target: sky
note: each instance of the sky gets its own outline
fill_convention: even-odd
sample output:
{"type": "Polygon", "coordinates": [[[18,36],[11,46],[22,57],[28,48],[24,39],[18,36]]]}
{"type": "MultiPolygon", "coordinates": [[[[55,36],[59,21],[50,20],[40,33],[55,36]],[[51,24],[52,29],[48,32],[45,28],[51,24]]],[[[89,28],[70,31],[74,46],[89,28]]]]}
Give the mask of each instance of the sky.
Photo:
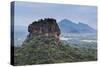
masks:
{"type": "Polygon", "coordinates": [[[86,24],[87,24],[92,27],[92,28],[97,29],[97,7],[95,6],[77,5],[65,4],[61,4],[45,3],[38,3],[34,2],[36,3],[30,2],[22,2],[16,1],[15,4],[15,10],[14,17],[15,15],[14,20],[15,26],[27,26],[32,23],[32,22],[42,18],[42,19],[47,18],[55,18],[57,21],[57,23],[61,21],[63,19],[68,19],[74,22],[74,23],[78,23],[80,22],[86,24]]]}

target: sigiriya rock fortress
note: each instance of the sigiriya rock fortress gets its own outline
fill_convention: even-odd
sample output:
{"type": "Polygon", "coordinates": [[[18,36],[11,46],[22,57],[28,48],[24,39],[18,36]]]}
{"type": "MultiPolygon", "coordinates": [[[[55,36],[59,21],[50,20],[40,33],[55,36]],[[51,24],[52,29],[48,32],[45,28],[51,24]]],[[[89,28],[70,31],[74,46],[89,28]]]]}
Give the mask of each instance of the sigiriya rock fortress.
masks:
{"type": "Polygon", "coordinates": [[[52,37],[52,35],[55,39],[57,44],[59,43],[59,39],[60,33],[61,33],[58,25],[55,19],[51,18],[44,18],[46,19],[41,19],[37,21],[32,22],[28,27],[28,31],[29,33],[28,37],[30,38],[36,36],[41,36],[52,37]]]}

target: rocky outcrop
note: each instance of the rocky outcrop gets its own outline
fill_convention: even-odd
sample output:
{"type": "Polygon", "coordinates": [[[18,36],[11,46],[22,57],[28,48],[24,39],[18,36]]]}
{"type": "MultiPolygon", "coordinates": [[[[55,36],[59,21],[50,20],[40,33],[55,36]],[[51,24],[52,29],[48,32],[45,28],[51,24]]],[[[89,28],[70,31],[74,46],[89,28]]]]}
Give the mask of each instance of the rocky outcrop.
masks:
{"type": "Polygon", "coordinates": [[[84,48],[86,49],[71,46],[71,44],[69,44],[59,43],[59,39],[57,42],[57,36],[58,38],[60,34],[60,30],[56,22],[56,20],[52,19],[46,19],[42,20],[36,21],[29,25],[28,29],[29,33],[27,40],[26,38],[25,40],[20,47],[14,47],[14,62],[13,60],[14,65],[18,65],[17,66],[21,65],[25,65],[40,64],[45,64],[58,63],[73,62],[91,61],[96,61],[97,59],[97,51],[96,49],[92,49],[88,48],[90,49],[84,48]],[[45,34],[47,33],[48,35],[45,34]],[[60,44],[57,44],[58,43],[60,44]]]}
{"type": "Polygon", "coordinates": [[[59,39],[60,31],[59,27],[55,19],[51,18],[44,18],[46,19],[41,19],[37,21],[31,22],[33,23],[29,25],[28,28],[29,35],[27,36],[30,38],[34,36],[45,36],[49,37],[54,36],[56,40],[57,43],[59,43],[59,39]]]}

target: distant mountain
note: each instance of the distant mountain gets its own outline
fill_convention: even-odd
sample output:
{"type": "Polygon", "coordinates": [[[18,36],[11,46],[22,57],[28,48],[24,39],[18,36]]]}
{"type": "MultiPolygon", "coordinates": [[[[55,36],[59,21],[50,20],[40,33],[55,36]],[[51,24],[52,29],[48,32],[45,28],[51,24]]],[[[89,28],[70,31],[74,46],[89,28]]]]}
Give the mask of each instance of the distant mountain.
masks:
{"type": "Polygon", "coordinates": [[[67,19],[62,19],[64,20],[61,20],[58,24],[60,28],[62,33],[93,33],[97,31],[86,24],[80,22],[77,24],[67,19]]]}

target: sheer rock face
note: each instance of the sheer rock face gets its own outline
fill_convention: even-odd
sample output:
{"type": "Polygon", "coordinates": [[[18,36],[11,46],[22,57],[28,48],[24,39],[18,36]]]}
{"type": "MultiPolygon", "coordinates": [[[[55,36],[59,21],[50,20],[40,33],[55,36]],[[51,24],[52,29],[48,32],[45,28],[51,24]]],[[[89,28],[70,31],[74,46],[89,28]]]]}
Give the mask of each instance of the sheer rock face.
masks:
{"type": "Polygon", "coordinates": [[[55,37],[56,42],[58,43],[59,42],[60,30],[58,24],[57,24],[55,19],[49,18],[44,18],[46,19],[41,19],[37,21],[34,21],[33,23],[28,26],[28,30],[29,34],[28,36],[29,38],[35,36],[44,36],[51,37],[51,36],[55,37]]]}

